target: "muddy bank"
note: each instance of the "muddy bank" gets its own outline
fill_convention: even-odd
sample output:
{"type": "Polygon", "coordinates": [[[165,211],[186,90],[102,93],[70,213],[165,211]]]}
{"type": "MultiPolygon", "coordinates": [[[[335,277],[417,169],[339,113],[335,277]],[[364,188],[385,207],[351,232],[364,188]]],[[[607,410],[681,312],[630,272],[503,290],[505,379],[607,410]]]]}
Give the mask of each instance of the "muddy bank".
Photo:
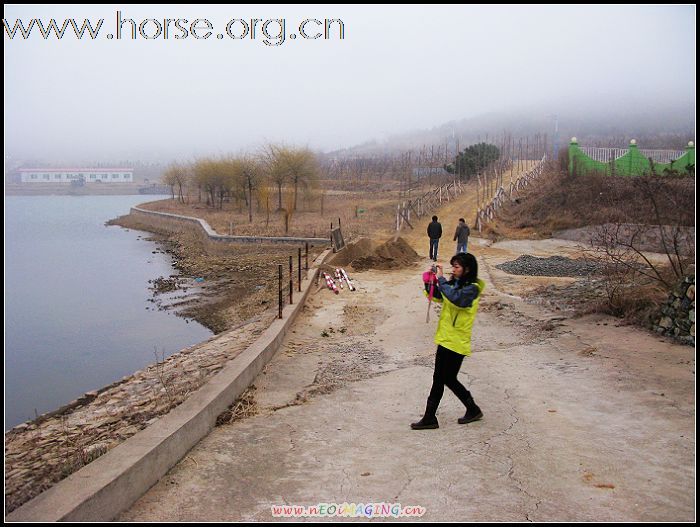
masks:
{"type": "MultiPolygon", "coordinates": [[[[297,246],[273,244],[216,244],[205,240],[197,234],[188,232],[173,233],[147,226],[127,214],[112,221],[107,224],[151,232],[149,239],[158,242],[161,251],[171,255],[176,274],[158,278],[151,284],[153,309],[171,310],[179,316],[193,319],[217,334],[265,312],[269,308],[276,308],[278,299],[278,263],[283,265],[283,284],[289,284],[289,256],[293,257],[295,284],[297,279],[297,246]]],[[[309,261],[313,260],[325,248],[309,246],[309,261]]],[[[302,253],[302,267],[306,261],[302,253]]]]}

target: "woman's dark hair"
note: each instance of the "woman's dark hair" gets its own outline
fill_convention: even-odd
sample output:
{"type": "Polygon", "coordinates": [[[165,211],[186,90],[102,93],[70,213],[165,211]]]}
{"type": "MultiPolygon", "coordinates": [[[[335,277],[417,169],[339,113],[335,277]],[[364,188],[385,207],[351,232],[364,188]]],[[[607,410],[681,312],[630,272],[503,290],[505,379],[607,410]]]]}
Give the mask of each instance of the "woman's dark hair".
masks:
{"type": "Polygon", "coordinates": [[[456,262],[465,270],[465,274],[459,279],[460,286],[468,283],[476,283],[478,276],[478,264],[476,259],[472,253],[458,253],[451,258],[450,263],[452,265],[456,262]]]}

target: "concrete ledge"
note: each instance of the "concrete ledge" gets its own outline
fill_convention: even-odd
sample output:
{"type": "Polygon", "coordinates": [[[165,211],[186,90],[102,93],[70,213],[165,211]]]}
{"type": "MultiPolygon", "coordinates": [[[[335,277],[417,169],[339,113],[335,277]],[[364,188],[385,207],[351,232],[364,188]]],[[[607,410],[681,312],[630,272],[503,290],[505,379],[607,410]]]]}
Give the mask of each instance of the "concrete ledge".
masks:
{"type": "MultiPolygon", "coordinates": [[[[147,221],[153,219],[161,220],[171,224],[175,223],[183,226],[197,229],[208,238],[212,241],[219,242],[246,243],[303,243],[307,242],[317,244],[330,244],[330,238],[300,237],[266,237],[244,236],[222,235],[218,234],[204,219],[148,210],[135,207],[131,207],[131,215],[147,221]]],[[[162,222],[159,226],[163,226],[162,222]]]]}
{"type": "Polygon", "coordinates": [[[231,405],[252,382],[277,351],[287,331],[300,311],[313,284],[319,268],[331,251],[326,249],[315,261],[302,284],[302,292],[295,296],[296,304],[284,306],[282,319],[276,319],[254,343],[227,365],[224,369],[177,407],[148,427],[6,516],[6,521],[110,521],[128,508],[185,456],[187,452],[213,429],[217,417],[231,405]]]}

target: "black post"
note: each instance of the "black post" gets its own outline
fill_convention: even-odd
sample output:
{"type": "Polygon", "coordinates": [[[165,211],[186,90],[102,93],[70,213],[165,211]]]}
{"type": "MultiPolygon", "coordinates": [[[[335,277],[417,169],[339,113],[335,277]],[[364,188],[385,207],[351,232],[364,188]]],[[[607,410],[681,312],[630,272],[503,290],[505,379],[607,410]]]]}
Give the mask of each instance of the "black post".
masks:
{"type": "Polygon", "coordinates": [[[339,225],[339,229],[343,228],[341,226],[341,218],[338,218],[339,222],[338,220],[339,225]]]}
{"type": "Polygon", "coordinates": [[[290,305],[293,304],[293,257],[289,255],[289,301],[290,305]]]}
{"type": "Polygon", "coordinates": [[[308,252],[309,246],[308,242],[306,242],[305,245],[305,270],[308,270],[308,256],[309,250],[308,252]]]}
{"type": "Polygon", "coordinates": [[[279,280],[278,287],[279,303],[278,301],[279,307],[279,318],[282,319],[283,300],[282,287],[282,281],[283,273],[282,264],[278,264],[278,276],[279,280]]]}
{"type": "Polygon", "coordinates": [[[298,251],[298,291],[301,292],[301,249],[299,246],[298,251]]]}

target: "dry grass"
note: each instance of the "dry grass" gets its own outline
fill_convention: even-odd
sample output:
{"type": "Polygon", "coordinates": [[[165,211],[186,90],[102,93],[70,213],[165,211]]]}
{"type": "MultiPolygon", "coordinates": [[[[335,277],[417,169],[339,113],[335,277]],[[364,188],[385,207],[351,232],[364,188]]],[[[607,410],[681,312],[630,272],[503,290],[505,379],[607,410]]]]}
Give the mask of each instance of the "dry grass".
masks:
{"type": "Polygon", "coordinates": [[[500,211],[497,220],[487,228],[492,235],[506,237],[518,237],[518,233],[540,237],[549,236],[559,230],[609,223],[634,223],[643,224],[656,222],[656,211],[645,195],[645,184],[654,185],[663,196],[659,205],[662,224],[694,225],[694,178],[629,178],[605,176],[597,173],[583,174],[573,177],[551,165],[538,184],[531,187],[500,211]],[[679,215],[680,210],[688,213],[679,215]]]}
{"type": "Polygon", "coordinates": [[[258,412],[258,407],[254,397],[256,389],[255,385],[251,385],[229,408],[217,417],[215,426],[220,426],[225,424],[229,424],[242,419],[256,415],[258,412]]]}
{"type": "MultiPolygon", "coordinates": [[[[612,177],[596,173],[580,174],[572,177],[552,162],[536,185],[532,185],[500,211],[496,220],[486,226],[484,234],[492,238],[547,238],[557,231],[590,226],[623,225],[637,226],[631,230],[635,235],[628,240],[623,237],[617,239],[607,255],[596,245],[592,250],[595,257],[607,265],[603,280],[590,286],[602,288],[598,296],[585,294],[576,311],[580,314],[601,312],[621,318],[632,324],[646,326],[658,313],[668,296],[669,290],[679,279],[670,266],[655,265],[659,275],[649,269],[641,254],[644,237],[640,234],[663,225],[667,238],[671,238],[676,226],[694,227],[694,179],[685,177],[638,177],[634,178],[612,177]],[[636,248],[637,262],[626,266],[610,256],[619,252],[618,246],[625,243],[636,248]]],[[[679,258],[670,248],[672,258],[689,259],[683,252],[679,258]]]]}
{"type": "Polygon", "coordinates": [[[183,204],[171,199],[147,203],[141,206],[146,209],[202,218],[208,222],[216,232],[222,234],[268,236],[295,236],[324,238],[329,236],[331,223],[336,228],[340,219],[346,239],[362,236],[382,237],[390,235],[394,222],[398,193],[389,191],[376,192],[368,191],[349,192],[328,191],[323,199],[323,214],[319,199],[300,199],[298,210],[292,213],[288,230],[285,234],[284,211],[276,211],[277,195],[273,194],[274,202],[270,206],[269,218],[265,208],[260,209],[254,204],[253,221],[249,221],[247,208],[241,203],[224,203],[222,211],[198,202],[197,196],[190,196],[188,203],[183,204]]]}

